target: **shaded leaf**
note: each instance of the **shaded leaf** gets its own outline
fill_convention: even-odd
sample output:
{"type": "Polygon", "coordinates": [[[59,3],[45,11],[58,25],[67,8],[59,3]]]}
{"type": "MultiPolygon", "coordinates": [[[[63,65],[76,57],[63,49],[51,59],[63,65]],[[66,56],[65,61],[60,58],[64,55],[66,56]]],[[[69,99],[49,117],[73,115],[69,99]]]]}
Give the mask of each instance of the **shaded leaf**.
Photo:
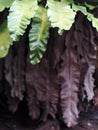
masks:
{"type": "Polygon", "coordinates": [[[87,7],[91,10],[92,10],[96,7],[93,5],[91,5],[85,2],[84,4],[87,6],[85,7],[87,7]]]}
{"type": "Polygon", "coordinates": [[[88,3],[89,4],[94,5],[98,5],[98,1],[96,0],[91,1],[93,0],[82,0],[88,3]]]}
{"type": "Polygon", "coordinates": [[[47,53],[49,53],[48,58],[49,56],[49,66],[51,66],[51,68],[56,69],[57,69],[57,65],[58,67],[61,59],[61,56],[63,52],[65,49],[65,44],[64,46],[65,42],[66,31],[64,31],[62,35],[59,35],[58,32],[57,28],[53,29],[53,28],[50,29],[49,42],[50,43],[49,45],[48,43],[47,49],[47,53]],[[52,46],[51,44],[52,43],[52,46]]]}

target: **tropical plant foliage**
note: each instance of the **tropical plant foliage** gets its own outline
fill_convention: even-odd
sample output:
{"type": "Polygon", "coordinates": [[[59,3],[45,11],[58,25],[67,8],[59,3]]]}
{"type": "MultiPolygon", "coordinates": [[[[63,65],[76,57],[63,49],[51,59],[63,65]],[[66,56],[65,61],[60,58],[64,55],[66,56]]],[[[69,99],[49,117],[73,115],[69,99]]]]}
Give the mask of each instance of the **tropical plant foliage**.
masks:
{"type": "Polygon", "coordinates": [[[20,39],[18,38],[19,36],[24,34],[25,30],[30,23],[31,18],[35,15],[35,11],[37,10],[37,1],[35,0],[31,1],[33,0],[21,0],[23,1],[19,0],[15,0],[12,4],[12,6],[10,7],[8,19],[8,26],[11,36],[15,42],[16,41],[20,39]]]}
{"type": "MultiPolygon", "coordinates": [[[[72,0],[60,0],[62,1],[56,0],[48,0],[46,4],[46,6],[44,6],[41,4],[43,0],[38,1],[36,0],[10,0],[6,2],[6,0],[1,0],[0,3],[0,11],[2,11],[6,8],[10,8],[9,11],[8,20],[7,18],[7,23],[11,39],[12,37],[13,41],[15,41],[19,40],[20,36],[22,36],[25,32],[27,27],[31,22],[31,17],[32,19],[32,28],[29,35],[30,45],[30,55],[31,63],[35,64],[40,62],[40,60],[42,57],[46,49],[46,45],[49,37],[49,28],[52,27],[56,27],[60,30],[58,32],[61,34],[63,30],[69,30],[74,22],[75,21],[75,17],[78,11],[80,11],[85,15],[86,15],[88,20],[92,22],[93,27],[95,27],[98,31],[98,19],[94,17],[94,15],[87,11],[87,7],[90,10],[94,9],[97,6],[90,5],[87,3],[83,3],[81,4],[76,2],[76,3],[72,0]],[[43,6],[42,12],[40,6],[43,6]],[[50,25],[49,23],[50,21],[50,25]],[[32,45],[31,43],[32,41],[32,45]]],[[[2,58],[5,55],[0,54],[2,58]]],[[[6,55],[8,51],[9,50],[6,50],[6,55]]]]}
{"type": "Polygon", "coordinates": [[[39,7],[39,8],[35,15],[33,19],[32,26],[31,31],[30,29],[29,37],[30,45],[29,43],[30,49],[30,56],[31,62],[32,64],[39,63],[41,58],[42,58],[43,55],[46,50],[47,40],[49,36],[49,23],[46,10],[45,8],[39,7]]]}
{"type": "MultiPolygon", "coordinates": [[[[81,22],[82,26],[77,24],[82,20],[77,21],[76,15],[83,14],[80,16],[91,22],[93,27],[98,31],[98,18],[96,18],[92,12],[98,6],[91,5],[87,2],[79,2],[71,0],[46,0],[48,1],[42,0],[9,0],[7,3],[6,0],[0,0],[0,13],[7,7],[9,12],[6,22],[5,20],[0,27],[0,57],[3,57],[7,55],[9,49],[13,42],[16,46],[17,43],[26,32],[28,33],[30,58],[31,63],[37,67],[33,68],[31,64],[27,67],[28,73],[32,74],[31,73],[30,68],[33,69],[32,78],[33,76],[33,83],[31,79],[33,85],[29,85],[31,90],[31,86],[34,86],[35,91],[38,87],[39,89],[38,93],[41,93],[41,97],[43,96],[45,99],[43,99],[46,103],[48,99],[56,103],[55,107],[51,106],[55,109],[55,114],[57,110],[57,104],[58,100],[55,99],[58,98],[59,89],[55,87],[56,93],[54,96],[51,86],[55,86],[59,83],[50,77],[53,75],[48,71],[54,69],[58,71],[58,75],[54,74],[55,76],[60,82],[58,86],[60,86],[60,104],[62,115],[63,120],[68,127],[74,126],[77,122],[77,119],[79,115],[78,108],[78,96],[79,86],[83,86],[83,97],[87,97],[87,101],[91,101],[94,95],[93,89],[94,87],[94,80],[93,76],[95,69],[94,63],[93,62],[96,58],[95,54],[96,48],[92,35],[92,31],[90,23],[86,21],[87,27],[83,28],[83,22],[81,22]],[[70,30],[67,34],[65,40],[64,38],[64,43],[60,43],[60,41],[55,42],[59,43],[60,48],[59,51],[63,50],[57,55],[57,51],[59,47],[56,48],[54,54],[56,58],[54,59],[56,60],[52,67],[48,68],[51,62],[46,60],[45,58],[41,64],[43,63],[45,67],[39,69],[35,64],[39,63],[44,53],[47,49],[47,45],[49,37],[49,28],[57,28],[59,34],[63,34],[63,32],[70,30]],[[62,61],[60,65],[61,69],[56,68],[56,64],[59,60],[62,61]],[[48,95],[46,86],[51,87],[51,93],[52,94],[48,95]],[[84,65],[88,67],[82,75],[82,73],[84,65]],[[46,93],[45,98],[42,94],[42,90],[46,92],[46,93]],[[80,41],[77,41],[77,35],[80,41]],[[39,74],[35,74],[38,70],[39,74]],[[39,82],[38,79],[42,79],[39,82]],[[86,39],[85,35],[86,33],[86,39]],[[45,82],[45,84],[42,83],[45,82]],[[43,88],[40,87],[43,86],[43,88]],[[52,98],[53,95],[53,100],[52,98]]],[[[25,90],[24,85],[19,85],[19,94],[17,91],[17,83],[18,81],[24,73],[20,72],[18,75],[16,70],[13,74],[15,77],[12,82],[9,79],[10,76],[13,77],[12,74],[6,76],[7,81],[11,83],[9,84],[16,87],[15,89],[13,86],[11,93],[13,97],[17,97],[21,101],[23,97],[23,93],[25,90]],[[23,86],[23,88],[20,87],[23,86]]],[[[36,115],[32,112],[29,114],[35,119],[40,116],[40,111],[38,107],[38,103],[35,99],[35,96],[32,91],[30,92],[27,88],[27,92],[30,99],[32,99],[32,104],[36,106],[34,109],[33,105],[31,108],[31,102],[28,103],[28,105],[32,111],[38,110],[36,115]]],[[[21,63],[21,58],[16,60],[19,68],[24,67],[24,63],[25,62],[21,63]]],[[[5,67],[8,73],[9,68],[12,71],[10,63],[5,67]]],[[[53,115],[53,110],[49,110],[49,114],[53,115]]],[[[13,70],[15,69],[15,65],[13,62],[13,70]]],[[[21,48],[18,54],[22,53],[21,48]]],[[[49,103],[46,108],[49,108],[49,103]]],[[[48,111],[47,109],[46,114],[47,116],[48,111]]],[[[25,54],[23,53],[23,59],[25,54]]],[[[28,75],[27,80],[29,81],[28,75]]],[[[38,94],[36,96],[38,99],[38,94]]],[[[37,100],[42,100],[40,98],[37,100]]],[[[55,41],[51,41],[51,43],[55,41]]],[[[21,45],[22,48],[22,42],[21,45]]],[[[54,45],[55,46],[58,44],[54,45]]]]}

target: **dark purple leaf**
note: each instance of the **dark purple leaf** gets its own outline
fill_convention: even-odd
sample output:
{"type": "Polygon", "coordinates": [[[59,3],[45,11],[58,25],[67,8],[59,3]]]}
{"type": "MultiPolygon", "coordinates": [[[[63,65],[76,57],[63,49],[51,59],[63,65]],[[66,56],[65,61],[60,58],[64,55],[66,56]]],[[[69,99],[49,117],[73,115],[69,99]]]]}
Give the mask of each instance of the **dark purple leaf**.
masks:
{"type": "Polygon", "coordinates": [[[78,93],[80,78],[80,74],[79,65],[77,60],[77,56],[74,50],[76,50],[73,47],[73,27],[68,33],[65,40],[66,40],[66,49],[64,53],[61,58],[62,59],[62,63],[61,68],[59,73],[59,77],[61,82],[61,91],[60,95],[61,99],[61,107],[63,119],[64,121],[67,125],[69,127],[76,125],[77,123],[78,114],[79,114],[77,106],[78,104],[78,93]]]}

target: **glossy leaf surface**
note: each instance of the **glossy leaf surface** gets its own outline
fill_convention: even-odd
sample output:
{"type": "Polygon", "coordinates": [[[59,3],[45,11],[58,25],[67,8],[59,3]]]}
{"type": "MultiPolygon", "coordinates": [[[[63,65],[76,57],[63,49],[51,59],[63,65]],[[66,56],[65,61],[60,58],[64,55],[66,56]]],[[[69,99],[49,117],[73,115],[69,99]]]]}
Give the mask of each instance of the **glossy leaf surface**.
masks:
{"type": "Polygon", "coordinates": [[[49,36],[49,22],[47,16],[46,10],[44,8],[40,7],[39,7],[38,11],[33,19],[32,26],[32,27],[29,34],[29,38],[30,44],[29,42],[30,50],[30,56],[31,62],[32,64],[36,64],[40,62],[40,58],[41,59],[43,55],[46,50],[47,41],[49,36]]]}

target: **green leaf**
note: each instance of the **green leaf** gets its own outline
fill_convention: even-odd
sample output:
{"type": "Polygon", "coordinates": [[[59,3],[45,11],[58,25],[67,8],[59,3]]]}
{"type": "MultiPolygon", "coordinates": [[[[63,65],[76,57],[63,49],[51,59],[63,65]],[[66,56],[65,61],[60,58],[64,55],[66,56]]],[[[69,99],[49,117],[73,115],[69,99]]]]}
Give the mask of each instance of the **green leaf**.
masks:
{"type": "Polygon", "coordinates": [[[94,6],[98,5],[98,0],[82,0],[85,2],[91,5],[95,5],[94,6]]]}
{"type": "Polygon", "coordinates": [[[49,36],[49,23],[46,10],[44,9],[46,8],[39,7],[38,12],[37,12],[35,17],[33,18],[32,27],[29,34],[29,38],[30,44],[29,42],[30,50],[30,56],[31,62],[32,64],[36,64],[40,62],[40,58],[41,59],[43,55],[46,50],[47,41],[49,36]]]}
{"type": "Polygon", "coordinates": [[[12,38],[10,36],[9,31],[7,27],[7,22],[6,21],[4,22],[3,23],[0,27],[0,58],[5,57],[7,55],[9,48],[12,43],[12,38]]]}
{"type": "Polygon", "coordinates": [[[69,30],[71,27],[74,21],[74,17],[75,19],[76,12],[74,12],[71,8],[71,6],[70,6],[68,1],[64,0],[66,1],[62,0],[60,3],[60,1],[48,0],[47,4],[48,8],[48,11],[47,11],[50,22],[51,22],[51,26],[54,27],[58,27],[60,31],[65,30],[69,30]]]}
{"type": "Polygon", "coordinates": [[[87,15],[87,11],[85,6],[83,6],[77,5],[73,3],[72,5],[72,9],[77,12],[78,11],[82,12],[84,15],[87,15]]]}
{"type": "Polygon", "coordinates": [[[38,7],[37,4],[37,0],[15,0],[12,5],[10,9],[10,12],[8,18],[8,26],[10,33],[10,34],[14,41],[15,41],[19,40],[19,36],[24,34],[25,30],[30,23],[31,18],[34,16],[36,11],[38,7]]]}
{"type": "Polygon", "coordinates": [[[72,5],[72,9],[77,12],[77,11],[81,11],[84,15],[86,15],[88,20],[91,22],[92,22],[92,27],[93,25],[94,29],[95,27],[98,32],[98,18],[95,18],[94,15],[88,12],[87,11],[86,7],[85,6],[81,6],[73,4],[72,5]]]}
{"type": "Polygon", "coordinates": [[[2,12],[5,8],[9,8],[13,2],[15,0],[0,0],[0,12],[2,12]]]}
{"type": "Polygon", "coordinates": [[[98,18],[94,17],[94,15],[90,13],[88,13],[87,18],[88,20],[92,22],[92,27],[93,25],[94,29],[95,27],[98,32],[98,18]]]}
{"type": "Polygon", "coordinates": [[[91,10],[92,10],[96,7],[94,6],[89,4],[85,2],[86,3],[84,3],[86,7],[87,7],[91,10]]]}

